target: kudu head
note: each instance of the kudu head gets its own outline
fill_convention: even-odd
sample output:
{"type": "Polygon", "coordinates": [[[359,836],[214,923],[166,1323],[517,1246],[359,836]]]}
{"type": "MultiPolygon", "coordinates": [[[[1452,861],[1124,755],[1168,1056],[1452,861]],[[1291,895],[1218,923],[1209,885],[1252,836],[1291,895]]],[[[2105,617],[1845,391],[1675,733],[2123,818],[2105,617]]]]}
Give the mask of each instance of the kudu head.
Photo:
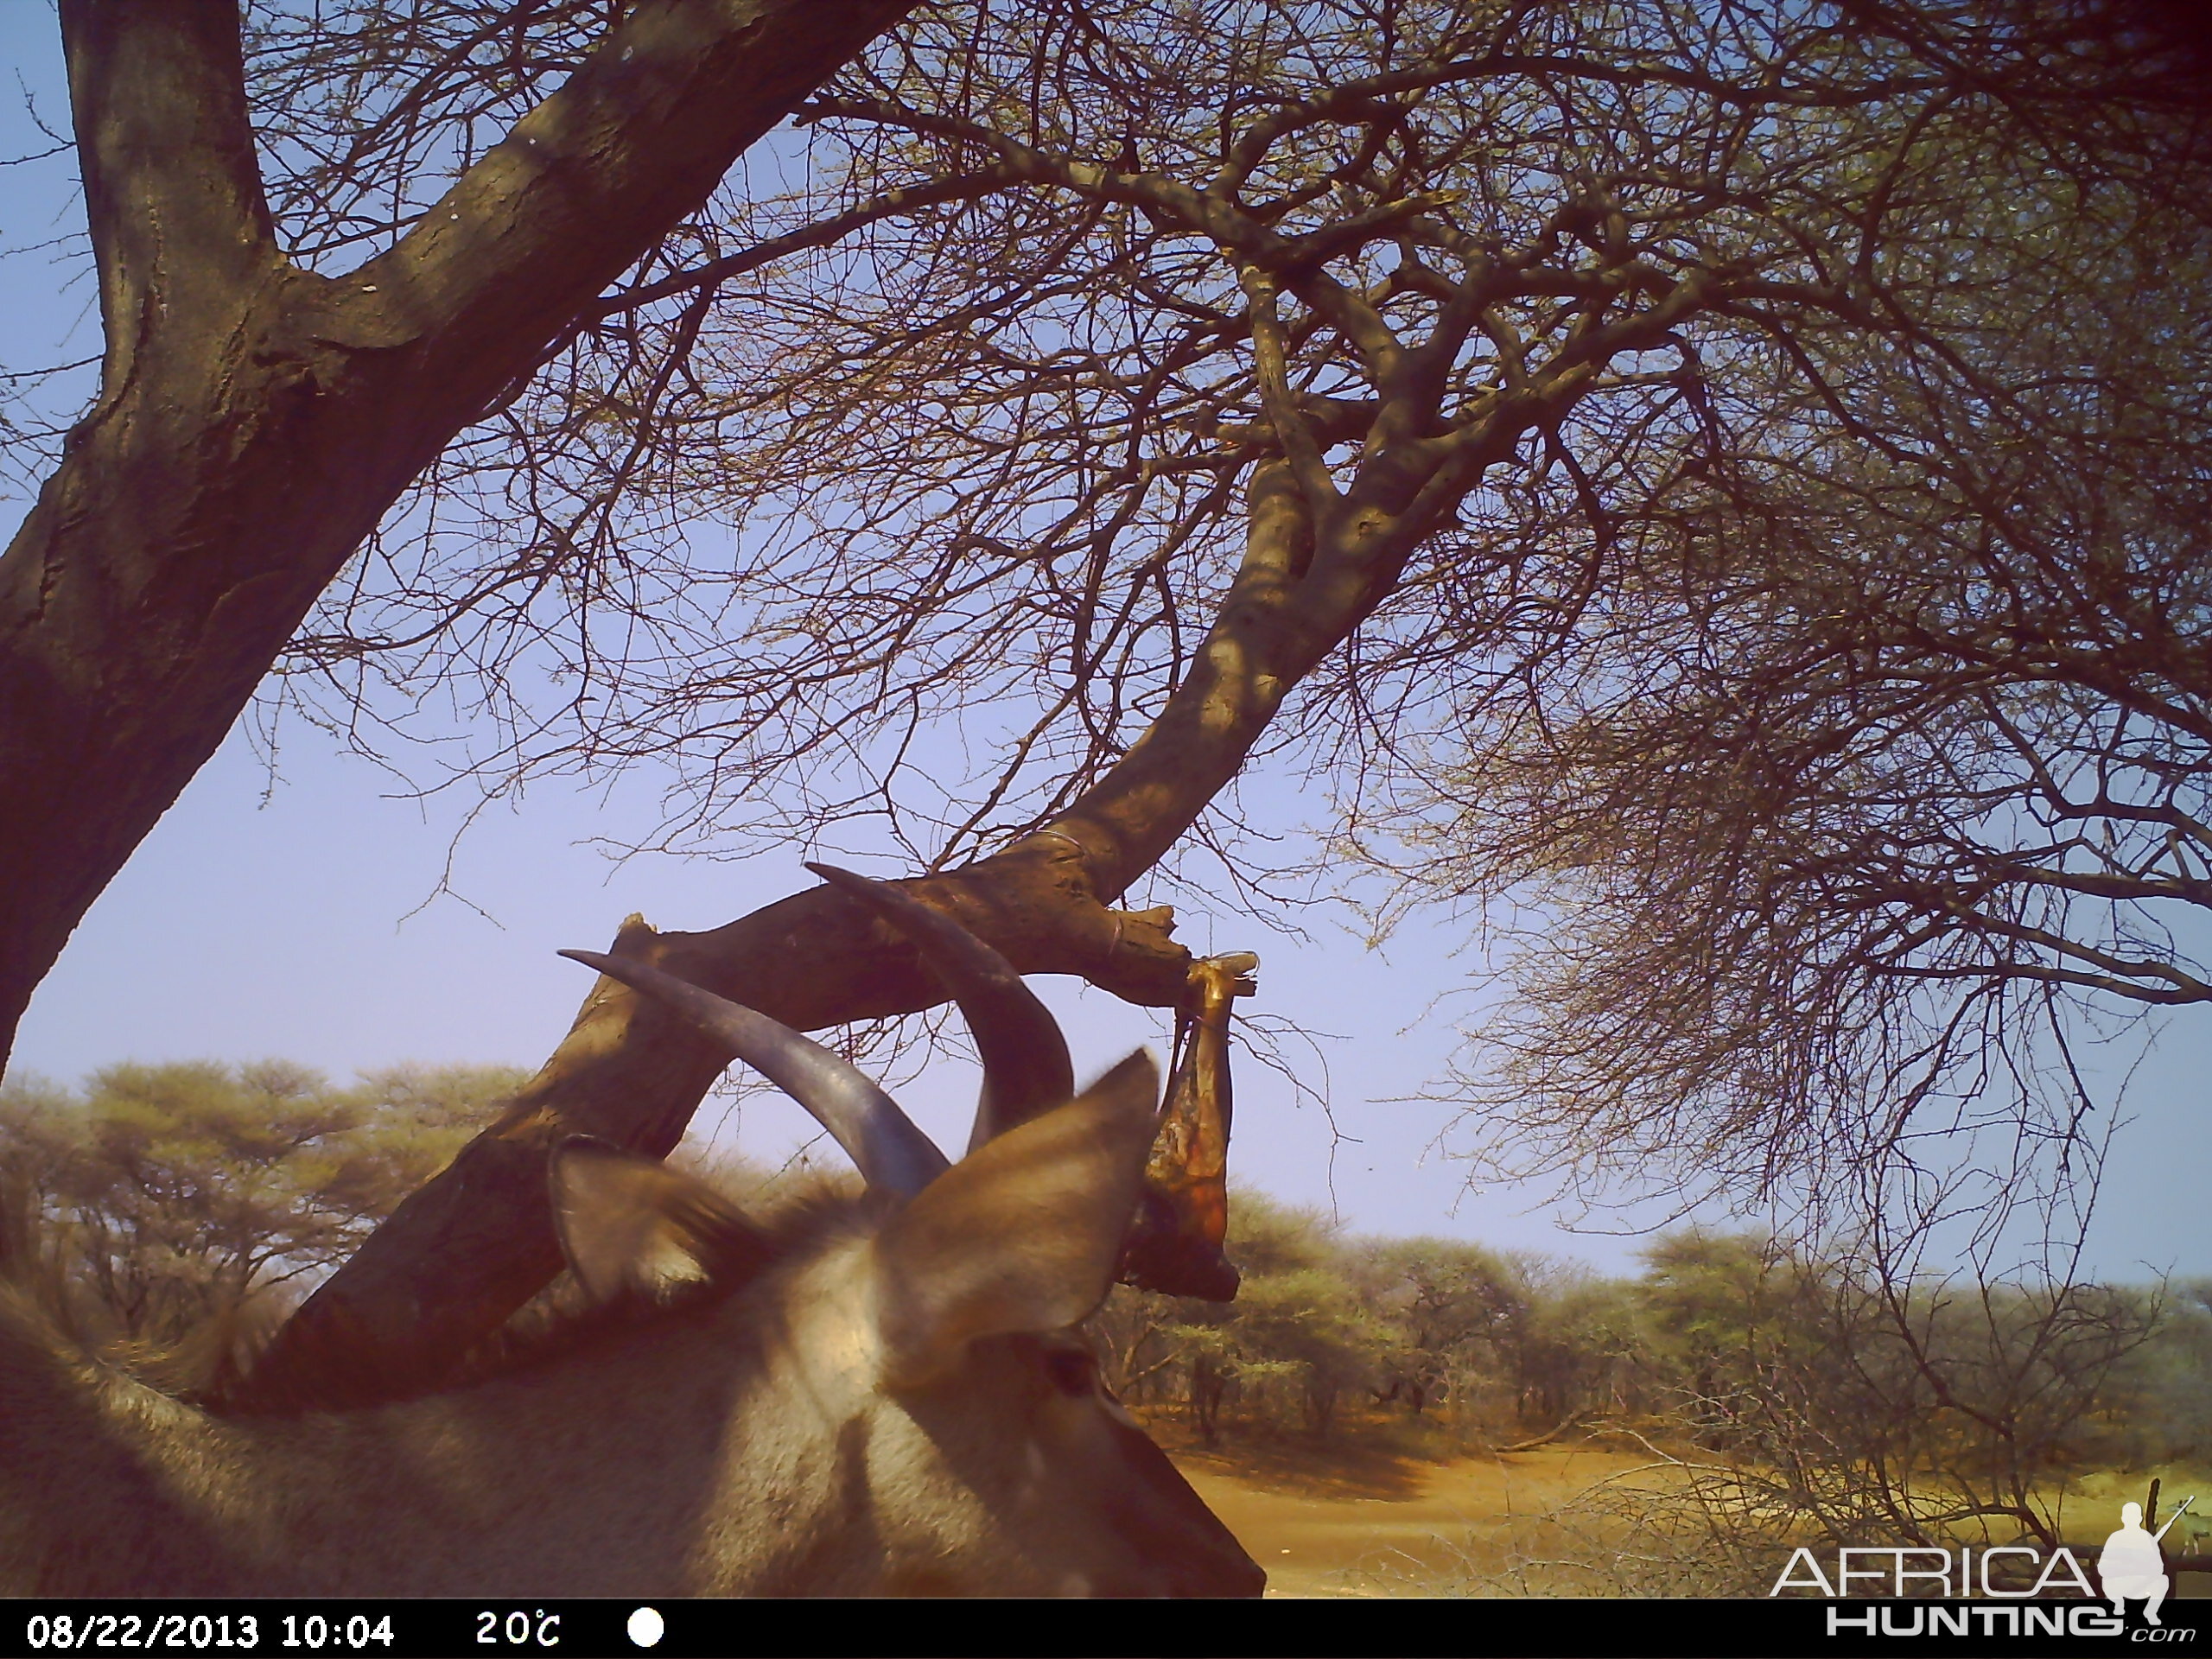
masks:
{"type": "MultiPolygon", "coordinates": [[[[564,953],[660,1000],[785,1089],[837,1139],[865,1176],[880,1218],[843,1246],[782,1270],[767,1300],[785,1338],[768,1364],[789,1366],[808,1414],[836,1427],[842,1516],[824,1534],[810,1571],[839,1591],[1019,1593],[1256,1594],[1265,1576],[1103,1385],[1090,1350],[1073,1328],[1102,1302],[1116,1272],[1158,1119],[1160,1079],[1150,1057],[1135,1054],[1078,1096],[1058,1026],[1004,960],[949,918],[893,889],[818,865],[817,871],[878,912],[912,939],[963,1009],[985,1065],[985,1085],[968,1155],[953,1166],[886,1094],[848,1064],[779,1023],[642,963],[584,952],[564,953]]],[[[556,1218],[576,1278],[601,1296],[688,1260],[692,1272],[774,1272],[772,1249],[729,1204],[674,1171],[589,1143],[569,1142],[552,1172],[556,1218]]]]}
{"type": "Polygon", "coordinates": [[[594,1309],[427,1395],[369,1409],[265,1414],[200,1411],[94,1361],[60,1335],[22,1292],[0,1284],[0,1595],[1257,1594],[1265,1575],[1106,1389],[1076,1325],[1102,1300],[1116,1270],[1156,1120],[1159,1082],[1149,1057],[1136,1054],[1075,1094],[1059,1031],[1002,960],[899,892],[860,885],[860,896],[913,937],[975,1022],[990,1071],[976,1145],[952,1165],[872,1082],[788,1028],[637,962],[569,953],[673,1007],[797,1096],[855,1159],[869,1192],[755,1215],[689,1176],[583,1137],[558,1147],[549,1172],[554,1216],[571,1271],[594,1309]]]}
{"type": "Polygon", "coordinates": [[[1103,1384],[1091,1350],[1075,1327],[1102,1302],[1116,1273],[1159,1117],[1160,1076],[1148,1055],[1134,1054],[1078,1095],[1058,1025],[1003,959],[950,918],[891,887],[817,865],[812,868],[905,932],[964,1010],[986,1074],[969,1154],[952,1165],[887,1096],[846,1062],[774,1021],[640,963],[575,950],[563,953],[663,1001],[791,1093],[850,1154],[869,1185],[871,1223],[813,1256],[779,1263],[775,1247],[730,1203],[684,1175],[587,1141],[570,1141],[555,1158],[556,1217],[575,1276],[596,1297],[652,1287],[671,1274],[763,1278],[758,1293],[736,1292],[728,1317],[741,1326],[766,1317],[781,1334],[763,1363],[791,1374],[759,1395],[827,1427],[838,1455],[836,1518],[811,1550],[803,1587],[866,1593],[1256,1594],[1265,1575],[1103,1384]]]}

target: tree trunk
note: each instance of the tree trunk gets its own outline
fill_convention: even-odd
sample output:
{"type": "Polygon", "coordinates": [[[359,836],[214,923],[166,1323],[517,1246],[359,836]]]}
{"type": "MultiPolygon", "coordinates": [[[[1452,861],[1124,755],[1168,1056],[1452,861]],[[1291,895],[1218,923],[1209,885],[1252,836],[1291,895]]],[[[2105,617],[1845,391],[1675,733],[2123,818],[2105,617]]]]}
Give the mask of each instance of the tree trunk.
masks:
{"type": "Polygon", "coordinates": [[[65,1],[60,12],[107,346],[100,393],[0,563],[0,1058],[33,992],[89,905],[215,748],[316,597],[419,471],[537,359],[587,302],[704,199],[741,152],[876,33],[910,10],[910,0],[666,0],[638,7],[565,85],[481,159],[397,245],[341,279],[308,274],[288,263],[273,236],[247,122],[235,0],[65,1]]]}

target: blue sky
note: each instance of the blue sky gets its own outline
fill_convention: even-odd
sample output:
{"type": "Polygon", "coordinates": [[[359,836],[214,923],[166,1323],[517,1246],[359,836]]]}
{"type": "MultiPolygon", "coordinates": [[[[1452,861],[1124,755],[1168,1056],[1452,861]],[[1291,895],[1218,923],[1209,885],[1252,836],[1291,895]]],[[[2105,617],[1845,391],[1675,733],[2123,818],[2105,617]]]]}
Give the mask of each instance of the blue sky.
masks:
{"type": "MultiPolygon", "coordinates": [[[[336,1076],[404,1060],[537,1063],[552,1049],[589,981],[554,950],[602,945],[632,910],[667,928],[711,927],[810,882],[798,854],[736,863],[652,855],[612,864],[592,843],[651,828],[661,780],[640,772],[609,792],[545,785],[480,814],[462,834],[463,801],[414,801],[388,776],[297,721],[283,729],[273,765],[234,734],[94,907],[33,1003],[16,1049],[15,1068],[67,1080],[121,1059],[294,1058],[336,1076]]],[[[1239,1067],[1235,1164],[1242,1176],[1284,1198],[1333,1209],[1357,1230],[1440,1233],[1582,1257],[1608,1269],[1632,1264],[1636,1238],[1565,1231],[1539,1191],[1469,1192],[1451,1147],[1451,1109],[1412,1096],[1440,1071],[1458,1038],[1436,997],[1465,978],[1452,929],[1408,929],[1383,952],[1323,921],[1305,942],[1271,937],[1226,908],[1217,917],[1182,896],[1180,936],[1202,950],[1256,949],[1263,958],[1258,1008],[1314,1035],[1300,1077],[1328,1097],[1325,1111],[1261,1066],[1239,1067]]],[[[2148,1269],[2212,1274],[2212,1139],[2203,1107],[2212,1063],[2212,1012],[2183,1012],[2135,1074],[2092,1236],[2091,1266],[2109,1277],[2141,1278],[2148,1269]]],[[[0,258],[0,367],[15,370],[89,355],[98,347],[83,264],[65,247],[0,258]]],[[[73,214],[67,161],[0,168],[0,248],[42,244],[71,228],[73,214]]],[[[1039,983],[1069,1022],[1080,1070],[1099,1070],[1137,1042],[1163,1042],[1158,1018],[1062,981],[1039,983]]],[[[0,47],[49,125],[66,126],[57,41],[48,7],[16,0],[0,8],[0,47]]],[[[797,1111],[757,1093],[707,1104],[701,1130],[773,1159],[807,1136],[797,1111]]],[[[974,1079],[948,1063],[906,1092],[918,1117],[948,1146],[963,1141],[974,1079]]],[[[0,155],[47,149],[16,97],[0,99],[0,155]]],[[[0,527],[11,529],[25,502],[0,499],[0,527]]]]}

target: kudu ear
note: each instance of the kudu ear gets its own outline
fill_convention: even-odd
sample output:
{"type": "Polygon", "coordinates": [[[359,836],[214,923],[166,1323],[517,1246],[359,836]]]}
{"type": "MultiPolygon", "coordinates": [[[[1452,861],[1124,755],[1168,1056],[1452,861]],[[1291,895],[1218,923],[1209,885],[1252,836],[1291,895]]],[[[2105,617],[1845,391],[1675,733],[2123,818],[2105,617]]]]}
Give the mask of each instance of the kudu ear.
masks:
{"type": "Polygon", "coordinates": [[[969,1342],[991,1334],[1058,1330],[1085,1318],[1103,1300],[1116,1273],[1157,1122],[1160,1074],[1150,1055],[1140,1052],[1123,1061],[1076,1099],[997,1135],[933,1181],[886,1225],[877,1240],[887,1382],[899,1387],[922,1383],[957,1363],[969,1342]]]}
{"type": "Polygon", "coordinates": [[[686,1283],[751,1276],[772,1255],[766,1236],[734,1205],[697,1179],[591,1137],[575,1135],[556,1148],[549,1171],[555,1224],[569,1267],[594,1303],[629,1294],[658,1298],[686,1283]]]}

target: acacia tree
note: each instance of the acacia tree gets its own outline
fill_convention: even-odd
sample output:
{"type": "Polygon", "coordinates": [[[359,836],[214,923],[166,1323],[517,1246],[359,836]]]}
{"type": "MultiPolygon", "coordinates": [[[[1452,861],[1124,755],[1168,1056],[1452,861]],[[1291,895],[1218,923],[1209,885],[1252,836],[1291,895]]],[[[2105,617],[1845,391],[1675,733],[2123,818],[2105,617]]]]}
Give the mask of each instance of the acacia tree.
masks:
{"type": "Polygon", "coordinates": [[[358,49],[400,35],[397,6],[315,13],[324,85],[347,84],[360,137],[398,129],[429,165],[353,236],[296,249],[297,198],[268,188],[249,109],[238,4],[224,0],[116,6],[68,0],[60,9],[105,346],[99,386],[0,566],[0,1045],[87,906],[220,741],[317,597],[422,468],[534,365],[547,342],[709,192],[739,153],[906,6],[880,0],[824,8],[775,2],[432,7],[442,47],[499,60],[505,29],[569,42],[557,69],[518,51],[504,98],[458,99],[431,74],[380,76],[358,49]]]}
{"type": "Polygon", "coordinates": [[[67,1302],[103,1335],[161,1345],[213,1335],[251,1300],[285,1299],[297,1282],[341,1262],[379,1220],[447,1160],[522,1079],[502,1068],[391,1068],[341,1090],[301,1067],[275,1060],[231,1067],[207,1061],[106,1067],[75,1091],[12,1078],[0,1091],[0,1155],[14,1202],[41,1226],[67,1302]]]}
{"type": "Polygon", "coordinates": [[[1885,1166],[1907,1180],[1956,1174],[1955,1153],[1915,1154],[1915,1130],[1931,1121],[1977,1124],[2012,1142],[1978,1196],[2000,1211],[2006,1192],[2087,1201],[2096,1163],[2078,1046],[2096,1019],[2212,1001],[2201,930],[2212,902],[2212,601],[2204,396],[2212,365],[2191,316],[2208,278],[2202,194],[2152,202],[2101,180],[2024,174],[2018,157],[1927,150],[1913,172],[1922,192],[1952,166],[1999,193],[2032,245],[2024,272],[1993,265],[1970,244],[1938,251],[1938,313],[2000,312],[2007,326],[1928,335],[1904,353],[1808,362],[1788,340],[1738,374],[1723,418],[1750,440],[1660,503],[1614,521],[1624,575],[1587,611],[1539,693],[1474,710],[1445,796],[1400,800],[1398,868],[1458,894],[1516,893],[1546,920],[1503,964],[1516,1012],[1491,1033],[1506,1063],[1468,1081],[1483,1104],[1512,1103],[1510,1162],[1669,1181],[1695,1170],[1759,1182],[1780,1168],[1885,1166]]]}
{"type": "MultiPolygon", "coordinates": [[[[219,563],[164,663],[200,649],[219,595],[273,593],[263,662],[400,485],[468,423],[293,644],[290,687],[320,677],[373,717],[377,685],[467,671],[523,767],[670,755],[695,761],[692,822],[721,831],[761,779],[798,776],[807,830],[860,810],[894,812],[939,902],[1027,970],[1072,971],[1141,1003],[1178,1001],[1188,969],[1163,912],[1109,908],[1205,817],[1263,742],[1351,777],[1443,776],[1429,747],[1518,686],[1537,694],[1600,594],[1657,579],[1614,528],[1746,461],[1778,360],[1800,388],[1850,385],[1840,365],[1972,359],[1996,303],[1953,305],[1935,263],[1970,225],[1997,285],[2031,269],[2035,236],[1989,208],[1969,169],[1920,162],[1995,148],[2030,175],[2147,190],[2175,148],[2164,117],[2112,96],[2114,58],[2064,18],[1959,7],[1582,7],[1349,0],[1302,7],[1070,3],[924,13],[808,105],[814,150],[795,194],[717,200],[662,235],[683,192],[656,184],[617,116],[607,166],[538,166],[574,109],[638,94],[671,136],[701,113],[660,30],[737,29],[715,6],[645,7],[613,27],[597,8],[446,5],[364,40],[266,14],[248,41],[262,137],[286,172],[269,199],[315,260],[397,239],[346,278],[269,277],[376,324],[335,337],[343,367],[281,407],[324,448],[188,448],[232,489],[243,454],[289,467],[257,558],[293,531],[323,562],[257,588],[219,563]],[[464,282],[459,252],[512,177],[554,193],[569,264],[542,295],[521,239],[502,239],[499,283],[464,282]],[[961,716],[987,766],[915,794],[912,734],[961,716]],[[479,160],[474,134],[561,73],[572,78],[479,160]],[[743,531],[734,550],[701,550],[677,526],[707,507],[743,531]],[[459,368],[435,346],[481,335],[500,349],[459,368]]],[[[568,1132],[665,1152],[721,1061],[711,1047],[606,984],[511,1111],[325,1287],[273,1357],[358,1381],[437,1367],[538,1287],[559,1261],[543,1212],[543,1155],[568,1132]]],[[[617,945],[803,1028],[927,1006],[936,983],[854,907],[819,890],[702,935],[627,930],[617,945]]],[[[172,751],[170,794],[229,719],[93,734],[87,694],[25,763],[86,743],[92,806],[72,807],[45,772],[39,834],[100,816],[108,868],[151,816],[99,805],[101,757],[172,751]]],[[[247,179],[251,132],[228,64],[200,53],[223,96],[219,178],[247,179]]],[[[34,906],[33,979],[91,890],[34,906]]],[[[87,155],[128,115],[100,116],[99,51],[72,46],[86,64],[87,155]]],[[[234,710],[255,671],[238,645],[219,678],[234,710]]],[[[111,515],[169,500],[118,474],[111,515]]],[[[58,481],[25,536],[70,530],[58,481]]],[[[185,493],[177,547],[208,539],[185,493]]]]}

